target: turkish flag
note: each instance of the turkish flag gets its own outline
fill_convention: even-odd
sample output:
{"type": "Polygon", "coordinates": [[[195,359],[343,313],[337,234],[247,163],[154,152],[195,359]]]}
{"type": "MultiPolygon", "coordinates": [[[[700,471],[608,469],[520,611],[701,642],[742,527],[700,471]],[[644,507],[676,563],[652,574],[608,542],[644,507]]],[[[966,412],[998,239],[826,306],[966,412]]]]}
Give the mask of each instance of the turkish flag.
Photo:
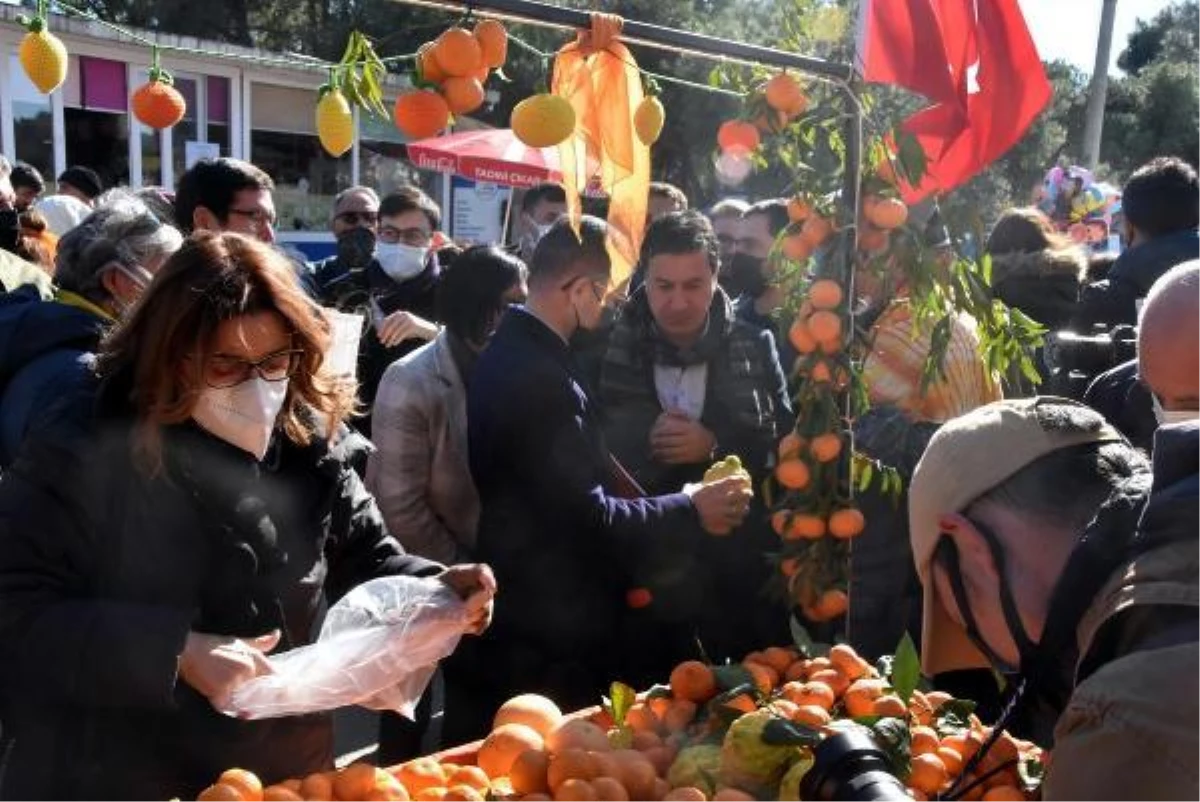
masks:
{"type": "Polygon", "coordinates": [[[926,173],[916,186],[901,186],[905,201],[912,203],[934,193],[943,193],[967,181],[1013,147],[1049,101],[1052,90],[1016,0],[869,0],[860,47],[865,80],[899,85],[926,96],[933,104],[905,121],[902,127],[917,138],[927,158],[926,173]]]}

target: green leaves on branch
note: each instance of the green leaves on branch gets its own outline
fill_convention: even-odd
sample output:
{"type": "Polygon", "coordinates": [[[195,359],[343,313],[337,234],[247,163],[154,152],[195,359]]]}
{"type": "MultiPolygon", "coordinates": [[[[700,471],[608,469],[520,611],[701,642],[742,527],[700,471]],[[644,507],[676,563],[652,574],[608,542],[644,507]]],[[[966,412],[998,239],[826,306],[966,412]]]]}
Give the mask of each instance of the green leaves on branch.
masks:
{"type": "Polygon", "coordinates": [[[387,118],[388,113],[384,105],[382,88],[387,72],[385,65],[375,51],[369,39],[360,31],[352,31],[341,60],[333,70],[330,86],[341,90],[350,104],[380,117],[387,118]]]}

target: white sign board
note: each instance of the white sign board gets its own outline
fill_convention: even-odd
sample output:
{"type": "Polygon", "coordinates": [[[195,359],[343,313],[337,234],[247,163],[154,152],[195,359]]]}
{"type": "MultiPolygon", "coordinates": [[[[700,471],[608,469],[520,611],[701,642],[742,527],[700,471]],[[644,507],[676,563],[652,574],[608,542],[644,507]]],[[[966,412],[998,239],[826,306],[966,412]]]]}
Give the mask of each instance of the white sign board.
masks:
{"type": "Polygon", "coordinates": [[[221,157],[220,145],[216,143],[193,141],[186,141],[185,146],[185,169],[189,169],[198,161],[202,159],[216,159],[221,157]]]}
{"type": "Polygon", "coordinates": [[[496,184],[477,182],[456,176],[452,180],[452,197],[451,236],[455,241],[476,244],[496,244],[503,242],[503,205],[510,193],[496,184]]]}

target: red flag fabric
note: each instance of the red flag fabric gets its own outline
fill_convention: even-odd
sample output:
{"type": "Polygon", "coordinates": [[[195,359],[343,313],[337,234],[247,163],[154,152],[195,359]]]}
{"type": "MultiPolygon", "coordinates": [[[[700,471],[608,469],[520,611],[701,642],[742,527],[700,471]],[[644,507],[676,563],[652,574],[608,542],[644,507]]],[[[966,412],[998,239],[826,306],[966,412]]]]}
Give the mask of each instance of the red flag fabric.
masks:
{"type": "Polygon", "coordinates": [[[906,202],[915,202],[934,193],[946,192],[968,180],[1002,155],[1017,142],[1051,98],[1052,90],[1016,0],[870,0],[864,39],[864,77],[877,82],[890,75],[905,81],[889,81],[926,94],[934,104],[910,118],[902,126],[916,137],[927,157],[926,173],[918,185],[901,187],[906,202]],[[932,81],[933,69],[914,66],[925,59],[944,66],[956,89],[949,97],[940,79],[932,81]],[[911,35],[879,39],[878,31],[912,30],[911,35]],[[925,90],[913,85],[913,76],[923,79],[925,90]],[[882,19],[894,27],[888,30],[879,25],[882,19]]]}
{"type": "Polygon", "coordinates": [[[956,14],[952,8],[944,15],[942,5],[952,6],[969,0],[879,0],[871,0],[866,7],[866,15],[858,48],[863,76],[866,81],[902,86],[926,97],[936,103],[956,103],[960,95],[957,77],[962,58],[954,59],[951,53],[967,41],[966,17],[962,9],[956,14]]]}

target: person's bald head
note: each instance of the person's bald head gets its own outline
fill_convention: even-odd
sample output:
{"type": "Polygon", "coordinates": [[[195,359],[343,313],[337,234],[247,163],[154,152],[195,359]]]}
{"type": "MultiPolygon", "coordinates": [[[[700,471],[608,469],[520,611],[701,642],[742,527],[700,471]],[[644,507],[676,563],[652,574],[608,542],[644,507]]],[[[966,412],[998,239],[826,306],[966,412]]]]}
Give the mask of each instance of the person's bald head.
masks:
{"type": "Polygon", "coordinates": [[[1139,372],[1142,379],[1156,396],[1165,410],[1200,410],[1200,259],[1177,265],[1162,276],[1150,289],[1143,308],[1138,337],[1139,372]]]}

